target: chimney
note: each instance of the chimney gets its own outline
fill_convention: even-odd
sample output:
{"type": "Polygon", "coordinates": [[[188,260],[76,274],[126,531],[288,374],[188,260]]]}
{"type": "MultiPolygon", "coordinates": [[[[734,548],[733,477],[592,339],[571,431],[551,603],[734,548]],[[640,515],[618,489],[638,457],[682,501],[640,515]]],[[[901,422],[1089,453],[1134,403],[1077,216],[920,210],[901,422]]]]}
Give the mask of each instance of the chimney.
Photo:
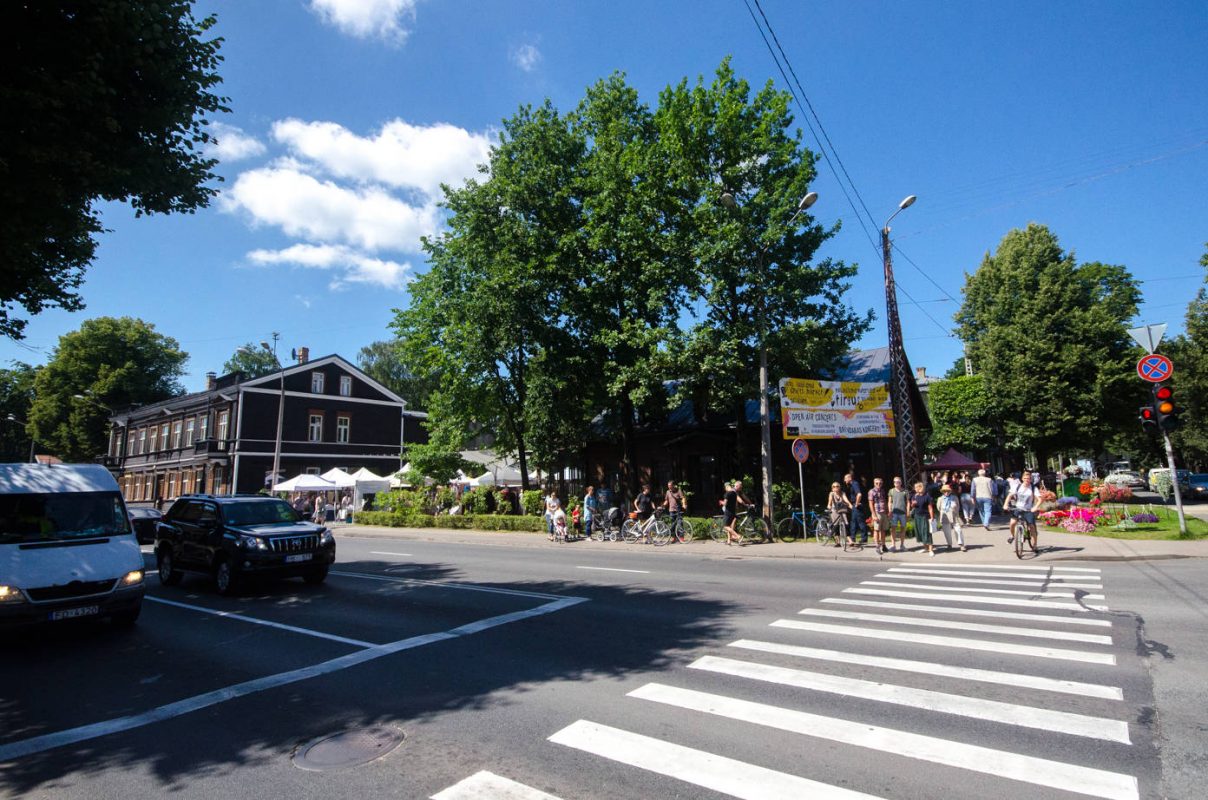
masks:
{"type": "Polygon", "coordinates": [[[306,364],[309,360],[309,347],[299,347],[297,350],[297,359],[299,364],[306,364]]]}
{"type": "Polygon", "coordinates": [[[922,381],[926,379],[926,367],[916,367],[916,381],[922,381]]]}
{"type": "Polygon", "coordinates": [[[206,384],[206,390],[209,391],[216,389],[216,379],[217,377],[215,372],[205,372],[206,384]]]}

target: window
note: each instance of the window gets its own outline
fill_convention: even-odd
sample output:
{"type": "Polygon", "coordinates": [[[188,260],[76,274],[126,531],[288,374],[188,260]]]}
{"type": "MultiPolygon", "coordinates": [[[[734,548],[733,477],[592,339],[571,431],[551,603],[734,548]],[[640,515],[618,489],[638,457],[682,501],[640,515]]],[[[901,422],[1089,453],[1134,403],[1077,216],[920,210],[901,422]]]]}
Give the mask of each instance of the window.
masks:
{"type": "Polygon", "coordinates": [[[205,469],[204,467],[198,467],[195,472],[194,485],[194,490],[199,493],[206,492],[205,469]]]}
{"type": "Polygon", "coordinates": [[[350,417],[346,416],[337,416],[336,443],[349,443],[350,425],[350,417]]]}
{"type": "Polygon", "coordinates": [[[147,428],[143,428],[139,430],[138,449],[138,453],[141,454],[147,452],[146,444],[147,436],[147,428]]]}
{"type": "Polygon", "coordinates": [[[162,425],[160,431],[160,445],[163,450],[167,450],[169,447],[169,424],[165,422],[162,425]]]}
{"type": "Polygon", "coordinates": [[[192,445],[194,440],[195,424],[195,418],[190,418],[186,421],[185,428],[185,438],[184,445],[187,447],[192,445]]]}
{"type": "Polygon", "coordinates": [[[229,411],[224,410],[220,412],[218,416],[217,435],[217,439],[224,441],[227,439],[229,415],[229,411]]]}
{"type": "Polygon", "coordinates": [[[325,374],[321,372],[311,372],[311,389],[312,393],[320,394],[324,393],[325,387],[325,374]]]}
{"type": "Polygon", "coordinates": [[[199,416],[198,421],[198,439],[203,441],[208,438],[208,428],[209,414],[207,413],[199,416]]]}
{"type": "Polygon", "coordinates": [[[177,495],[177,474],[174,472],[169,474],[168,479],[168,498],[175,498],[177,495]]]}
{"type": "Polygon", "coordinates": [[[153,452],[158,450],[158,426],[152,426],[150,429],[149,446],[149,450],[153,452]]]}
{"type": "Polygon", "coordinates": [[[305,470],[305,474],[312,475],[320,475],[320,467],[306,467],[305,470]]]}
{"type": "Polygon", "coordinates": [[[342,396],[351,396],[352,392],[352,380],[350,376],[340,376],[339,394],[342,396]]]}
{"type": "Polygon", "coordinates": [[[216,465],[213,467],[212,480],[212,493],[217,494],[225,494],[225,489],[224,479],[225,480],[224,470],[222,466],[216,465]]]}
{"type": "Polygon", "coordinates": [[[322,414],[311,413],[309,416],[309,432],[308,441],[313,442],[322,442],[323,418],[322,414]]]}
{"type": "Polygon", "coordinates": [[[178,420],[173,423],[172,431],[173,430],[172,448],[181,448],[182,424],[182,420],[178,420]]]}
{"type": "Polygon", "coordinates": [[[130,456],[135,454],[136,434],[133,430],[128,435],[126,455],[130,456]]]}
{"type": "Polygon", "coordinates": [[[149,472],[145,477],[145,487],[141,498],[145,500],[150,500],[154,499],[155,483],[155,476],[149,472]]]}
{"type": "Polygon", "coordinates": [[[184,471],[181,473],[180,486],[182,494],[189,494],[193,492],[192,483],[192,471],[184,471]]]}

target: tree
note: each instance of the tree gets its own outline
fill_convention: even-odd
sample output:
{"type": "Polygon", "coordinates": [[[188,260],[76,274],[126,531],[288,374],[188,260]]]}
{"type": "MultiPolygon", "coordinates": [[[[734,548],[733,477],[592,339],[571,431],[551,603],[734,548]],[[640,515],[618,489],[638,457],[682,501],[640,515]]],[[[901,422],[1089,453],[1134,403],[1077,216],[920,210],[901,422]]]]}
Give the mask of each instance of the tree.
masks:
{"type": "MultiPolygon", "coordinates": [[[[1170,358],[1176,367],[1173,384],[1176,390],[1176,399],[1182,410],[1180,416],[1182,427],[1173,437],[1176,450],[1187,463],[1202,464],[1208,462],[1208,275],[1186,310],[1184,333],[1164,343],[1159,349],[1170,358]]],[[[1208,242],[1206,249],[1198,262],[1208,272],[1208,242]]]]}
{"type": "Polygon", "coordinates": [[[993,254],[988,253],[975,273],[966,275],[963,303],[955,318],[976,372],[983,375],[994,412],[1001,420],[1008,448],[1035,452],[1041,464],[1055,451],[1101,452],[1112,433],[1127,424],[1135,425],[1135,410],[1143,398],[1143,390],[1133,373],[1136,351],[1127,334],[1127,323],[1136,313],[1141,291],[1125,267],[1095,263],[1078,264],[1073,254],[1064,252],[1048,227],[1033,223],[1007,233],[993,254]]]}
{"type": "Polygon", "coordinates": [[[34,385],[37,369],[27,364],[14,362],[12,369],[0,369],[0,462],[21,462],[29,460],[32,440],[26,429],[34,393],[34,385]]]}
{"type": "Polygon", "coordinates": [[[928,450],[938,452],[948,447],[955,447],[962,450],[981,450],[994,444],[998,425],[983,375],[965,376],[962,359],[961,375],[936,381],[928,385],[927,402],[932,428],[928,441],[928,450]]]}
{"type": "Polygon", "coordinates": [[[237,348],[223,366],[224,375],[240,371],[248,378],[256,378],[275,372],[280,368],[276,356],[272,351],[249,342],[237,348]]]}
{"type": "Polygon", "coordinates": [[[406,454],[408,467],[404,480],[414,486],[422,486],[426,480],[430,479],[437,485],[446,485],[458,476],[459,472],[469,475],[473,470],[475,465],[463,458],[457,449],[444,442],[433,440],[426,444],[413,444],[408,446],[406,454]]]}
{"type": "Polygon", "coordinates": [[[187,357],[174,339],[159,334],[151,324],[132,318],[101,317],[83,322],[79,330],[63,335],[46,365],[38,371],[34,382],[35,396],[29,411],[30,431],[39,443],[63,459],[73,461],[90,460],[107,450],[107,424],[112,410],[164,400],[182,392],[178,379],[183,373],[187,357]]]}
{"type": "Polygon", "coordinates": [[[205,38],[216,18],[194,19],[190,0],[45,0],[0,5],[0,24],[8,43],[0,57],[0,105],[5,109],[0,129],[0,261],[6,278],[0,285],[0,334],[20,339],[27,320],[15,316],[19,307],[32,316],[50,305],[76,311],[84,306],[77,290],[94,255],[102,227],[96,201],[128,201],[138,214],[188,212],[206,206],[216,191],[208,185],[215,163],[198,149],[210,140],[207,115],[227,111],[225,98],[215,95],[221,38],[205,38]]]}
{"type": "Polygon", "coordinates": [[[429,408],[431,395],[439,385],[439,377],[434,374],[417,374],[407,363],[402,346],[397,340],[375,341],[360,349],[357,357],[358,365],[370,377],[403,398],[407,403],[407,409],[424,410],[429,408]]]}

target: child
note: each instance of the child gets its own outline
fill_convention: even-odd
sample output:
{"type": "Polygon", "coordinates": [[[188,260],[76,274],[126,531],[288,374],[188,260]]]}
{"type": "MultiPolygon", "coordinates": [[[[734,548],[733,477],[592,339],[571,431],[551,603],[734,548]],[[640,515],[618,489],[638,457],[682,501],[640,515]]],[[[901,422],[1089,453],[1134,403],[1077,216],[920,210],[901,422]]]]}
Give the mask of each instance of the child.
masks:
{"type": "Polygon", "coordinates": [[[560,506],[554,511],[553,518],[554,533],[556,541],[565,541],[567,532],[567,521],[565,512],[560,506]]]}
{"type": "Polygon", "coordinates": [[[582,533],[581,518],[581,509],[577,505],[572,512],[572,526],[577,536],[582,533]]]}

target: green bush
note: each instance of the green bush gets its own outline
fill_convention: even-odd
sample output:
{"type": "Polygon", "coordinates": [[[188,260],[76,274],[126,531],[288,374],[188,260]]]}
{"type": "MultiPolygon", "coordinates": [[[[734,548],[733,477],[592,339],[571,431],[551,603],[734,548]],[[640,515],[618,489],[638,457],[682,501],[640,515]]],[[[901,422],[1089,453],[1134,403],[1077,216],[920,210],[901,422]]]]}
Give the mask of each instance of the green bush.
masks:
{"type": "Polygon", "coordinates": [[[544,520],[539,517],[523,517],[500,515],[445,515],[435,516],[410,512],[367,511],[355,515],[354,522],[358,524],[387,527],[470,529],[489,531],[545,532],[544,520]]]}
{"type": "Polygon", "coordinates": [[[543,493],[539,490],[525,490],[521,492],[521,504],[524,515],[542,516],[544,512],[544,500],[543,493]]]}

